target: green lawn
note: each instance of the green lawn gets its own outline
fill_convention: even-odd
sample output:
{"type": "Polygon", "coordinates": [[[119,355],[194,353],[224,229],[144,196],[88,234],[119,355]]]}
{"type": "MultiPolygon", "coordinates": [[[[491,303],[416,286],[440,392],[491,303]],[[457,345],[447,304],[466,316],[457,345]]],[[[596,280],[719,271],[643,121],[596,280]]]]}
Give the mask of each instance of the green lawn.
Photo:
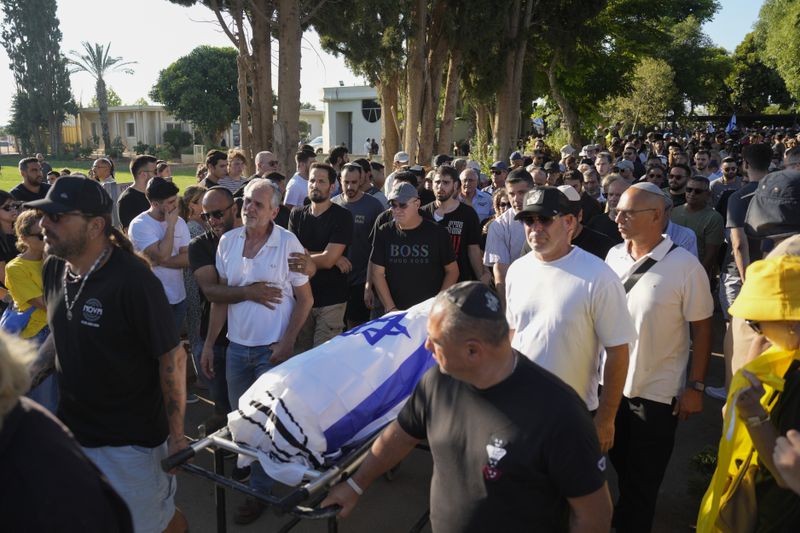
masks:
{"type": "MultiPolygon", "coordinates": [[[[14,155],[2,155],[0,159],[0,189],[9,191],[22,180],[17,167],[20,158],[14,155]]],[[[195,173],[196,165],[171,165],[174,183],[182,190],[189,185],[196,183],[195,173]]],[[[91,167],[93,161],[87,160],[83,161],[47,160],[54,170],[60,170],[64,168],[68,168],[73,171],[79,171],[86,174],[91,167]]],[[[128,166],[130,161],[124,160],[118,163],[114,162],[117,166],[116,173],[116,179],[121,183],[133,182],[128,166]]]]}

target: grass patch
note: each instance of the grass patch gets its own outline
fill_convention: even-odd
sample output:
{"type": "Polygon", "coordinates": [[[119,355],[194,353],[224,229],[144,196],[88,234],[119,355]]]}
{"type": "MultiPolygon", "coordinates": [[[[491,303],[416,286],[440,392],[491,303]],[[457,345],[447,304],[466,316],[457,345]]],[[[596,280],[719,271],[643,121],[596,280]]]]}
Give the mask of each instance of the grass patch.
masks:
{"type": "MultiPolygon", "coordinates": [[[[0,159],[0,190],[9,191],[22,181],[17,167],[20,157],[15,155],[2,155],[0,159]]],[[[187,165],[171,164],[174,183],[179,187],[181,191],[187,187],[196,183],[195,173],[197,165],[187,165]]],[[[92,161],[62,160],[47,160],[54,170],[60,170],[64,168],[87,174],[92,165],[92,161]]],[[[129,160],[119,161],[114,163],[117,167],[115,173],[117,181],[121,183],[128,183],[134,181],[129,171],[129,160]]]]}

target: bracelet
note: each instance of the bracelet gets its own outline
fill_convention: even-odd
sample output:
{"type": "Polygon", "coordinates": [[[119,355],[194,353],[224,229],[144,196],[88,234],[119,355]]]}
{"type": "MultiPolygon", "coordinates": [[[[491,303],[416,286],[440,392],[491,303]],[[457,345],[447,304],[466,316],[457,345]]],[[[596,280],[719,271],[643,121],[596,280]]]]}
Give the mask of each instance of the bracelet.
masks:
{"type": "Polygon", "coordinates": [[[750,428],[758,427],[770,421],[770,417],[768,413],[763,416],[757,416],[749,417],[745,419],[745,425],[750,428]]]}
{"type": "Polygon", "coordinates": [[[352,477],[348,477],[346,481],[346,482],[352,489],[356,494],[360,496],[363,495],[363,489],[354,481],[352,477]]]}

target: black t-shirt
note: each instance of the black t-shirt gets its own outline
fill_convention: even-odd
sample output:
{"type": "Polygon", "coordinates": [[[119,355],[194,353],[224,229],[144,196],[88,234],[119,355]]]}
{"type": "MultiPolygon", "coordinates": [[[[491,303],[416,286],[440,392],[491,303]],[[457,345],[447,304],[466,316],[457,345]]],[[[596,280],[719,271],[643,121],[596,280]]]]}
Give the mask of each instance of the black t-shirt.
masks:
{"type": "Polygon", "coordinates": [[[15,200],[23,202],[29,202],[45,198],[50,186],[46,183],[41,183],[39,192],[37,193],[32,192],[21,183],[11,189],[10,194],[15,200]]]}
{"type": "MultiPolygon", "coordinates": [[[[188,249],[188,255],[190,266],[192,273],[203,267],[208,266],[216,269],[216,255],[219,239],[213,231],[209,231],[196,237],[191,240],[188,249]]],[[[198,284],[198,292],[200,296],[201,304],[200,336],[205,339],[207,334],[211,303],[206,298],[202,290],[198,284]]],[[[227,331],[227,320],[221,330],[215,342],[217,346],[228,346],[227,331]]]]}
{"type": "MultiPolygon", "coordinates": [[[[755,531],[760,532],[781,532],[796,531],[797,526],[800,522],[800,497],[790,489],[779,487],[768,469],[759,460],[760,466],[755,479],[757,507],[757,523],[755,531]]],[[[784,391],[780,395],[771,413],[771,420],[780,435],[785,435],[788,430],[800,428],[800,362],[794,360],[784,377],[785,381],[784,391]]]]}
{"type": "Polygon", "coordinates": [[[581,208],[583,212],[583,216],[582,220],[586,221],[590,220],[596,216],[603,213],[603,208],[598,201],[587,193],[583,192],[580,198],[581,208]]]}
{"type": "Polygon", "coordinates": [[[127,187],[120,196],[118,200],[118,209],[121,226],[127,228],[135,217],[150,208],[150,204],[146,197],[145,193],[139,191],[131,187],[127,187]]]}
{"type": "Polygon", "coordinates": [[[434,222],[423,218],[422,222],[415,229],[401,230],[394,221],[381,225],[375,234],[370,260],[375,264],[384,267],[386,280],[394,302],[398,309],[406,309],[436,295],[440,291],[445,275],[444,267],[455,260],[449,235],[445,229],[434,222]]]}
{"type": "Polygon", "coordinates": [[[274,220],[275,224],[285,229],[289,229],[288,228],[291,210],[285,205],[281,204],[278,212],[274,220]]]}
{"type": "Polygon", "coordinates": [[[219,185],[219,183],[212,180],[208,177],[205,178],[199,182],[199,185],[205,187],[206,189],[210,189],[211,188],[219,185]]]}
{"type": "Polygon", "coordinates": [[[133,528],[128,507],[93,463],[88,459],[61,422],[32,400],[22,397],[14,408],[4,417],[0,438],[0,509],[4,531],[99,533],[132,532],[133,528]]]}
{"type": "MultiPolygon", "coordinates": [[[[311,206],[296,207],[291,211],[288,230],[295,234],[302,245],[311,253],[321,253],[328,244],[343,244],[347,247],[352,241],[353,235],[353,218],[348,210],[336,204],[331,203],[330,207],[319,216],[314,216],[311,211],[311,206]]],[[[314,299],[314,307],[321,307],[347,302],[349,285],[347,275],[335,266],[329,269],[318,269],[315,275],[310,280],[312,292],[314,299]]],[[[347,256],[346,248],[343,256],[347,256]]]]}
{"type": "Polygon", "coordinates": [[[607,214],[603,213],[592,218],[585,226],[601,233],[608,237],[615,245],[624,241],[615,222],[611,220],[607,214]]]}
{"type": "MultiPolygon", "coordinates": [[[[168,429],[160,384],[159,358],[177,346],[179,339],[171,310],[161,283],[141,259],[115,247],[108,261],[88,278],[72,310],[72,319],[68,321],[63,284],[65,262],[52,256],[45,261],[43,268],[43,285],[49,325],[54,337],[57,354],[56,365],[61,393],[58,416],[71,430],[80,444],[87,447],[138,445],[148,447],[158,446],[167,439],[168,429]]],[[[71,303],[80,286],[79,282],[67,284],[71,303]]]]}
{"type": "MultiPolygon", "coordinates": [[[[16,257],[20,253],[16,247],[16,243],[17,239],[15,234],[3,234],[0,238],[0,261],[7,263],[16,257]]],[[[0,280],[1,284],[4,280],[0,280]]]]}
{"type": "Polygon", "coordinates": [[[477,214],[472,207],[460,202],[455,210],[448,213],[440,220],[436,220],[435,212],[436,206],[435,202],[421,207],[426,214],[426,217],[445,228],[450,236],[450,240],[459,268],[459,276],[458,281],[468,281],[476,279],[468,254],[468,246],[473,245],[480,245],[481,228],[477,214]]]}
{"type": "Polygon", "coordinates": [[[598,257],[604,261],[609,250],[616,244],[606,235],[588,227],[583,226],[579,235],[572,240],[572,244],[579,247],[588,252],[598,257]]]}
{"type": "Polygon", "coordinates": [[[420,205],[426,205],[436,200],[435,194],[431,191],[422,187],[421,189],[418,189],[418,194],[420,202],[420,205]]]}
{"type": "MultiPolygon", "coordinates": [[[[743,228],[745,224],[746,215],[752,196],[751,194],[757,189],[758,182],[748,182],[728,197],[726,228],[743,228]]],[[[760,240],[747,237],[750,263],[762,258],[763,254],[760,240]]],[[[725,269],[731,275],[738,277],[740,276],[733,257],[732,247],[729,247],[725,259],[725,269]]]]}
{"type": "Polygon", "coordinates": [[[433,531],[446,532],[566,531],[568,524],[568,498],[585,496],[599,490],[605,482],[605,460],[601,453],[594,426],[584,403],[571,388],[555,376],[515,352],[518,358],[517,367],[504,381],[487,389],[481,390],[442,373],[437,365],[427,372],[398,416],[398,424],[412,437],[428,440],[433,458],[434,469],[431,483],[430,518],[433,531]]]}

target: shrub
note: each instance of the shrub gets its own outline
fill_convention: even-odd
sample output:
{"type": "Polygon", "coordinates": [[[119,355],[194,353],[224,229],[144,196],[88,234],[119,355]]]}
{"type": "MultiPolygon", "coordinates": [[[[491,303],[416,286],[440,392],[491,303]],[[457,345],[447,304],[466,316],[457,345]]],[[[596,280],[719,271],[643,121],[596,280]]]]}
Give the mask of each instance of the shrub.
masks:
{"type": "Polygon", "coordinates": [[[188,132],[176,129],[164,131],[163,137],[165,144],[173,145],[178,153],[183,148],[191,145],[193,140],[192,135],[188,132]]]}
{"type": "Polygon", "coordinates": [[[150,145],[143,143],[140,141],[133,147],[134,152],[138,155],[146,154],[151,152],[152,150],[150,146],[150,145]]]}
{"type": "Polygon", "coordinates": [[[120,136],[116,136],[112,142],[110,147],[106,147],[105,152],[107,156],[113,159],[121,158],[125,149],[125,146],[120,136]]]}
{"type": "Polygon", "coordinates": [[[175,151],[174,147],[170,143],[165,143],[167,144],[155,146],[155,150],[153,155],[159,159],[163,160],[168,161],[172,158],[175,151]]]}

